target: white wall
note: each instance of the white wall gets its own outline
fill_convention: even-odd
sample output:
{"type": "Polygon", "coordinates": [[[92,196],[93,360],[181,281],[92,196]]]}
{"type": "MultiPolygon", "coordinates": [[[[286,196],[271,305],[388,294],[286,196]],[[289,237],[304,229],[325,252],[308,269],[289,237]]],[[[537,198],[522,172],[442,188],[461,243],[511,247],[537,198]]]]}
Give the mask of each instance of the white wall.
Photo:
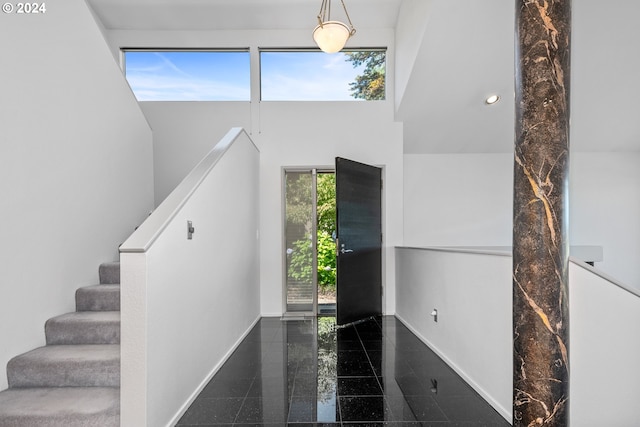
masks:
{"type": "Polygon", "coordinates": [[[570,217],[571,245],[595,245],[603,247],[603,262],[595,264],[598,269],[640,291],[640,265],[635,260],[640,259],[640,152],[613,152],[611,153],[574,153],[571,158],[570,217]]]}
{"type": "Polygon", "coordinates": [[[233,126],[244,126],[260,149],[261,191],[261,277],[262,290],[261,309],[263,315],[279,315],[283,313],[282,183],[281,171],[284,166],[331,166],[336,155],[384,167],[386,186],[384,193],[385,249],[384,277],[386,285],[384,307],[387,313],[393,314],[395,305],[394,246],[402,242],[402,126],[394,121],[393,101],[394,97],[393,85],[394,39],[392,30],[358,31],[357,40],[359,46],[388,46],[387,101],[370,102],[259,102],[258,47],[314,47],[309,31],[208,31],[192,32],[110,31],[108,36],[113,51],[117,51],[120,46],[135,47],[250,47],[252,60],[252,103],[144,103],[143,108],[154,131],[156,202],[160,201],[181,179],[205,152],[206,143],[233,126]]]}
{"type": "Polygon", "coordinates": [[[242,127],[250,131],[251,127],[250,117],[251,113],[249,102],[140,102],[141,108],[150,123],[154,133],[153,145],[154,149],[154,166],[156,171],[154,184],[156,206],[160,204],[186,175],[232,127],[242,127]]]}
{"type": "Polygon", "coordinates": [[[640,342],[637,338],[640,334],[640,293],[633,294],[616,285],[606,278],[595,275],[589,267],[583,264],[571,263],[569,267],[570,289],[570,366],[571,372],[570,399],[570,417],[572,425],[584,427],[615,426],[625,427],[638,425],[637,403],[640,398],[640,366],[637,361],[640,350],[640,342]]]}
{"type": "Polygon", "coordinates": [[[159,426],[175,425],[182,414],[260,315],[259,258],[258,234],[259,218],[259,153],[245,133],[241,132],[233,144],[217,163],[208,159],[215,159],[215,152],[201,163],[121,247],[122,287],[122,357],[121,422],[124,427],[159,426]],[[190,219],[195,229],[192,240],[187,240],[187,223],[190,219]]]}
{"type": "MultiPolygon", "coordinates": [[[[118,259],[118,247],[153,208],[153,186],[151,132],[86,5],[83,0],[69,0],[47,4],[46,14],[34,15],[0,14],[0,136],[0,190],[2,209],[0,228],[0,253],[2,275],[0,289],[0,366],[4,367],[9,358],[44,344],[44,322],[50,317],[75,310],[74,292],[76,288],[97,283],[98,263],[118,259]]],[[[4,372],[0,378],[0,388],[5,388],[7,384],[4,372]]]]}
{"type": "Polygon", "coordinates": [[[617,152],[633,150],[640,151],[640,127],[637,119],[640,114],[640,104],[636,101],[640,96],[640,83],[636,71],[640,65],[640,52],[637,48],[640,38],[640,26],[636,25],[636,17],[640,11],[640,3],[632,0],[617,0],[608,2],[609,7],[603,9],[598,1],[575,1],[572,5],[571,52],[571,132],[572,147],[580,147],[581,151],[610,151],[617,152]],[[603,76],[607,76],[607,90],[602,90],[603,76]],[[606,37],[603,37],[602,27],[608,29],[606,37]]]}
{"type": "Polygon", "coordinates": [[[384,297],[383,310],[389,314],[395,313],[395,258],[393,247],[401,243],[402,227],[402,180],[401,127],[389,119],[392,115],[391,106],[384,103],[371,102],[354,105],[347,103],[299,103],[295,108],[289,103],[262,104],[261,155],[261,173],[262,195],[261,216],[262,250],[261,254],[262,298],[262,312],[266,315],[277,315],[282,313],[283,258],[285,249],[282,245],[282,166],[322,166],[332,165],[336,156],[384,167],[383,214],[384,253],[383,268],[384,297]],[[322,126],[315,118],[322,117],[322,126]]]}
{"type": "MultiPolygon", "coordinates": [[[[512,228],[513,154],[498,154],[420,154],[404,156],[404,244],[408,246],[511,246],[512,228]]],[[[570,242],[572,246],[602,246],[604,260],[595,264],[598,269],[640,290],[640,264],[631,261],[640,258],[640,194],[640,152],[622,153],[572,153],[570,171],[570,242]]]]}
{"type": "MultiPolygon", "coordinates": [[[[511,257],[472,251],[437,250],[397,248],[397,316],[419,336],[509,421],[512,413],[512,301],[511,257]],[[439,321],[435,323],[429,312],[436,307],[439,321]]],[[[595,270],[582,263],[572,261],[569,266],[570,316],[570,416],[572,424],[583,427],[610,426],[632,426],[637,424],[636,402],[640,399],[640,368],[637,363],[640,344],[636,338],[640,332],[640,293],[629,292],[607,278],[594,274],[595,270]]]]}
{"type": "Polygon", "coordinates": [[[396,54],[395,105],[397,109],[401,103],[408,83],[414,68],[414,64],[419,51],[430,16],[431,6],[431,0],[403,0],[400,7],[396,25],[396,54]]]}
{"type": "MultiPolygon", "coordinates": [[[[397,248],[397,316],[460,375],[506,419],[511,420],[512,385],[511,272],[511,256],[490,255],[480,252],[467,252],[397,248]],[[433,309],[438,310],[438,323],[430,314],[433,309]]],[[[439,386],[446,386],[446,378],[438,379],[439,386]]]]}
{"type": "Polygon", "coordinates": [[[511,154],[417,154],[404,156],[404,246],[512,246],[512,228],[513,158],[511,154]]]}

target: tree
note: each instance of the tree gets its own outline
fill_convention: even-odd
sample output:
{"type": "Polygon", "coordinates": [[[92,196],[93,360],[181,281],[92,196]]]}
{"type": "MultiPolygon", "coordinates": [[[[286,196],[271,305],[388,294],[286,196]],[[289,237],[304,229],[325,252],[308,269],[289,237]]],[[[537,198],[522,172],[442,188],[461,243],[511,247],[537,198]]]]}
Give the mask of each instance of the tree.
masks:
{"type": "Polygon", "coordinates": [[[318,265],[317,278],[319,287],[324,290],[335,288],[336,280],[336,246],[332,236],[325,231],[318,231],[317,240],[317,257],[318,265]]]}
{"type": "Polygon", "coordinates": [[[318,285],[322,290],[335,289],[336,277],[336,247],[334,239],[336,228],[336,200],[335,177],[335,173],[321,173],[317,175],[317,233],[318,285]]]}
{"type": "Polygon", "coordinates": [[[288,261],[287,274],[287,279],[300,283],[310,283],[312,279],[312,265],[313,255],[311,250],[312,242],[311,238],[312,232],[312,182],[310,173],[292,173],[286,175],[286,212],[287,240],[286,244],[288,261]]]}
{"type": "Polygon", "coordinates": [[[335,173],[320,173],[317,177],[317,207],[318,235],[321,232],[325,232],[331,235],[336,231],[336,207],[335,200],[336,196],[335,183],[335,173]]]}
{"type": "MultiPolygon", "coordinates": [[[[310,174],[290,175],[287,180],[286,196],[287,206],[287,226],[299,228],[304,237],[291,242],[287,242],[287,248],[292,249],[289,258],[288,278],[298,282],[308,283],[313,279],[312,262],[313,258],[311,234],[312,224],[310,220],[312,183],[310,174]]],[[[336,247],[334,239],[336,230],[335,173],[318,173],[317,178],[317,231],[316,235],[317,249],[317,278],[318,286],[323,290],[335,288],[336,278],[336,247]]]]}
{"type": "Polygon", "coordinates": [[[356,80],[350,83],[351,94],[355,99],[374,100],[385,100],[386,51],[357,51],[355,52],[347,52],[347,61],[351,62],[354,68],[365,66],[363,74],[356,76],[356,80]]]}
{"type": "Polygon", "coordinates": [[[311,232],[311,220],[312,208],[311,193],[312,187],[311,174],[299,173],[301,174],[293,173],[287,175],[285,197],[286,195],[286,220],[288,224],[294,224],[304,226],[307,232],[311,232]]]}

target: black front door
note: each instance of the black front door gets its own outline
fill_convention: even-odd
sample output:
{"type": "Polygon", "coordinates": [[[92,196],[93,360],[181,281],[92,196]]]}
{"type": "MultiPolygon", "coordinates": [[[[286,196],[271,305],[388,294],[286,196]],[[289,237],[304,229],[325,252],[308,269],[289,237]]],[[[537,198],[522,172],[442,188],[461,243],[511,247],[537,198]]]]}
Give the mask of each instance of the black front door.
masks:
{"type": "Polygon", "coordinates": [[[382,234],[381,211],[381,169],[376,167],[341,158],[336,158],[336,204],[338,248],[337,269],[337,324],[342,325],[382,314],[382,234]]]}

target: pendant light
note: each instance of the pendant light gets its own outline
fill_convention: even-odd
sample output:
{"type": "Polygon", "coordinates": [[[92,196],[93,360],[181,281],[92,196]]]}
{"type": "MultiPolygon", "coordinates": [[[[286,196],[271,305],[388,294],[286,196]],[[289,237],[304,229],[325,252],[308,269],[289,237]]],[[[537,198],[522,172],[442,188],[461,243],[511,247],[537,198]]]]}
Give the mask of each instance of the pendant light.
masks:
{"type": "Polygon", "coordinates": [[[314,40],[320,49],[326,53],[335,53],[340,51],[345,45],[348,39],[355,34],[356,30],[353,26],[345,5],[344,0],[340,0],[347,18],[349,25],[339,21],[331,21],[331,0],[322,0],[321,8],[317,18],[319,23],[313,31],[313,36],[314,40]]]}

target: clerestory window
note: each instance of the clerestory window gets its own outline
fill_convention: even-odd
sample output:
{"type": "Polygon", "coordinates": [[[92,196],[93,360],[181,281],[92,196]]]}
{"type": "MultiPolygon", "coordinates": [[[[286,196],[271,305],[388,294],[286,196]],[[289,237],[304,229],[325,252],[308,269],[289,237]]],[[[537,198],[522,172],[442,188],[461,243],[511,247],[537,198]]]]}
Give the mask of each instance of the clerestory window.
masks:
{"type": "MultiPolygon", "coordinates": [[[[386,96],[386,49],[374,49],[344,50],[335,54],[327,54],[315,49],[260,49],[260,88],[255,88],[254,100],[259,96],[262,101],[329,101],[384,100],[386,96]]],[[[249,50],[157,49],[124,49],[124,69],[126,78],[138,101],[248,101],[252,100],[251,75],[251,58],[249,50]]]]}
{"type": "Polygon", "coordinates": [[[261,101],[323,101],[384,100],[386,95],[385,87],[386,79],[386,49],[346,50],[330,55],[317,50],[279,50],[261,49],[260,54],[260,63],[261,101]]]}
{"type": "Polygon", "coordinates": [[[240,51],[200,50],[134,50],[125,49],[124,54],[124,68],[126,78],[138,101],[249,101],[251,93],[250,88],[250,57],[248,49],[240,51]]]}

